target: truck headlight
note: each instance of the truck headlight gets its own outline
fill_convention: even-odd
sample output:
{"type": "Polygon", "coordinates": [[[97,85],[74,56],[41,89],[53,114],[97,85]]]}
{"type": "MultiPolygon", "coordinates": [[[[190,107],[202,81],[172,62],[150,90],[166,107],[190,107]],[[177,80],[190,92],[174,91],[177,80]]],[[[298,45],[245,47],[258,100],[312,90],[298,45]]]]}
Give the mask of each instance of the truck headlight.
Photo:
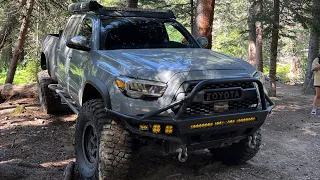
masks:
{"type": "Polygon", "coordinates": [[[135,79],[124,77],[119,77],[116,79],[116,83],[119,89],[126,95],[132,98],[146,98],[150,97],[153,98],[157,98],[161,97],[164,93],[167,87],[166,83],[152,81],[135,79]]]}

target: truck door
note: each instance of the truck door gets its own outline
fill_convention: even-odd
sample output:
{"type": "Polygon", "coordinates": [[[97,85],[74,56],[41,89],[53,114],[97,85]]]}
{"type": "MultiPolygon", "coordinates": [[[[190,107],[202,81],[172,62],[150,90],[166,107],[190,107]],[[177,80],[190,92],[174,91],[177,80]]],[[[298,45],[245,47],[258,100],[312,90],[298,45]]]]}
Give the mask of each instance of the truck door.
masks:
{"type": "Polygon", "coordinates": [[[62,87],[66,87],[67,83],[67,73],[69,68],[67,67],[66,66],[66,62],[72,50],[66,46],[66,43],[67,39],[75,35],[76,34],[79,22],[81,20],[81,16],[72,16],[68,21],[68,22],[64,30],[58,46],[57,49],[57,69],[56,74],[59,84],[63,85],[62,86],[62,87]]]}
{"type": "MultiPolygon", "coordinates": [[[[71,55],[67,61],[66,63],[69,64],[69,70],[68,74],[69,78],[68,79],[69,93],[72,97],[74,100],[78,100],[80,91],[82,86],[84,85],[84,72],[89,62],[89,53],[90,52],[73,49],[71,55]]],[[[81,36],[86,37],[87,40],[92,49],[92,39],[93,23],[91,19],[87,18],[86,18],[79,24],[79,28],[77,33],[76,36],[81,36]]]]}

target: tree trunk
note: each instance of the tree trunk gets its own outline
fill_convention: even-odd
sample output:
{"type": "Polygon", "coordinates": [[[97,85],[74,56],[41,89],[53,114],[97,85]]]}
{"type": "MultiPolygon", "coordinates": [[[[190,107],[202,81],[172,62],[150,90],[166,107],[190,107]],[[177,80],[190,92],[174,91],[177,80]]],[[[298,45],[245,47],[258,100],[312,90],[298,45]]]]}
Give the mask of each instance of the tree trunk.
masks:
{"type": "Polygon", "coordinates": [[[128,0],[128,7],[131,8],[137,8],[138,4],[138,0],[128,0]]]}
{"type": "Polygon", "coordinates": [[[313,92],[313,82],[309,82],[313,80],[312,77],[312,70],[311,72],[312,64],[313,60],[318,56],[319,52],[319,37],[317,33],[315,28],[312,28],[310,34],[309,47],[308,56],[308,60],[307,64],[305,77],[304,84],[304,93],[308,94],[312,92],[313,92]]]}
{"type": "Polygon", "coordinates": [[[196,22],[195,27],[196,25],[196,31],[195,33],[197,37],[206,37],[208,40],[208,44],[207,49],[211,49],[212,47],[212,27],[214,16],[214,14],[215,0],[199,0],[197,1],[196,10],[196,22]]]}
{"type": "Polygon", "coordinates": [[[255,0],[251,0],[249,1],[250,3],[248,21],[248,29],[249,33],[248,40],[249,38],[248,55],[248,59],[249,63],[255,66],[256,64],[256,28],[255,24],[256,12],[256,7],[255,9],[256,4],[255,0]]]}
{"type": "Polygon", "coordinates": [[[190,0],[190,13],[191,11],[190,16],[190,20],[191,30],[191,34],[194,35],[194,0],[190,0]]]}
{"type": "MultiPolygon", "coordinates": [[[[316,27],[312,27],[310,31],[309,49],[308,54],[308,60],[307,64],[305,77],[303,91],[306,94],[310,94],[312,91],[313,93],[313,87],[312,70],[311,72],[312,64],[313,60],[318,56],[319,52],[319,38],[320,36],[318,32],[316,27]]],[[[320,14],[318,13],[320,4],[320,2],[316,0],[313,0],[313,7],[312,11],[314,21],[313,23],[314,25],[318,25],[320,21],[320,14]]]]}
{"type": "MultiPolygon", "coordinates": [[[[25,12],[23,17],[19,35],[15,50],[14,49],[13,57],[11,61],[10,67],[8,72],[7,77],[5,82],[8,83],[12,83],[14,78],[15,73],[20,55],[21,55],[21,50],[23,49],[23,45],[26,38],[26,35],[27,33],[30,20],[30,18],[33,8],[34,4],[34,0],[28,0],[25,12]]],[[[22,0],[25,1],[27,0],[22,0]]]]}
{"type": "Polygon", "coordinates": [[[272,39],[270,53],[270,70],[269,74],[270,78],[270,91],[271,89],[270,96],[272,97],[276,97],[276,75],[277,59],[278,49],[279,31],[279,22],[280,0],[274,0],[274,12],[272,32],[272,39]]]}
{"type": "MultiPolygon", "coordinates": [[[[256,24],[256,64],[257,70],[263,72],[263,51],[262,53],[263,39],[262,32],[263,26],[261,21],[257,21],[256,24]]],[[[257,3],[257,16],[260,20],[261,16],[263,9],[263,0],[258,0],[257,3]]]]}

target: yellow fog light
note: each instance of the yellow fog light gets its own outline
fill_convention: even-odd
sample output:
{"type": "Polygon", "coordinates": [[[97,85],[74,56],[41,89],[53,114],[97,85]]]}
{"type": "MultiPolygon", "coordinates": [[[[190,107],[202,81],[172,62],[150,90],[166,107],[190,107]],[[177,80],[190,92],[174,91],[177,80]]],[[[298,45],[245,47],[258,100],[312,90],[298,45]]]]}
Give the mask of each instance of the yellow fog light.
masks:
{"type": "Polygon", "coordinates": [[[165,132],[167,134],[172,134],[173,132],[173,126],[169,125],[167,127],[166,125],[165,132]]]}
{"type": "Polygon", "coordinates": [[[145,131],[149,130],[149,126],[147,125],[140,125],[139,128],[140,130],[145,131]]]}
{"type": "Polygon", "coordinates": [[[153,125],[152,131],[154,132],[152,133],[160,133],[161,131],[161,126],[156,124],[157,125],[153,125]]]}

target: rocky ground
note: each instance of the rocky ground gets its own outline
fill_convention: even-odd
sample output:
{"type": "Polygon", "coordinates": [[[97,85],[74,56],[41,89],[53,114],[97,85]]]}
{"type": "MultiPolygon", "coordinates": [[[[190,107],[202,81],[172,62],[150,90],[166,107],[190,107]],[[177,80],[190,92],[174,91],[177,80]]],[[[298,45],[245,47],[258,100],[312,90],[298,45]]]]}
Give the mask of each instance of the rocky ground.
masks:
{"type": "MultiPolygon", "coordinates": [[[[263,142],[261,149],[257,156],[245,164],[236,166],[226,166],[219,162],[212,161],[212,157],[208,151],[201,151],[190,154],[188,161],[182,164],[174,157],[163,157],[155,155],[151,152],[143,152],[140,159],[138,165],[130,174],[133,179],[145,180],[146,179],[161,180],[165,179],[172,180],[204,180],[211,179],[222,180],[273,179],[320,179],[320,117],[310,115],[312,96],[301,95],[299,86],[280,85],[278,89],[278,97],[274,99],[277,105],[273,112],[268,118],[262,128],[263,142]]],[[[64,169],[69,162],[74,160],[73,138],[75,127],[75,121],[76,116],[71,114],[64,114],[57,116],[48,116],[43,114],[39,111],[39,107],[27,107],[20,112],[13,113],[13,109],[0,110],[0,179],[9,179],[9,176],[5,177],[3,175],[14,174],[16,179],[62,179],[64,169]]],[[[0,109],[18,104],[23,105],[36,103],[35,99],[22,99],[18,100],[13,100],[0,104],[0,109]]]]}

